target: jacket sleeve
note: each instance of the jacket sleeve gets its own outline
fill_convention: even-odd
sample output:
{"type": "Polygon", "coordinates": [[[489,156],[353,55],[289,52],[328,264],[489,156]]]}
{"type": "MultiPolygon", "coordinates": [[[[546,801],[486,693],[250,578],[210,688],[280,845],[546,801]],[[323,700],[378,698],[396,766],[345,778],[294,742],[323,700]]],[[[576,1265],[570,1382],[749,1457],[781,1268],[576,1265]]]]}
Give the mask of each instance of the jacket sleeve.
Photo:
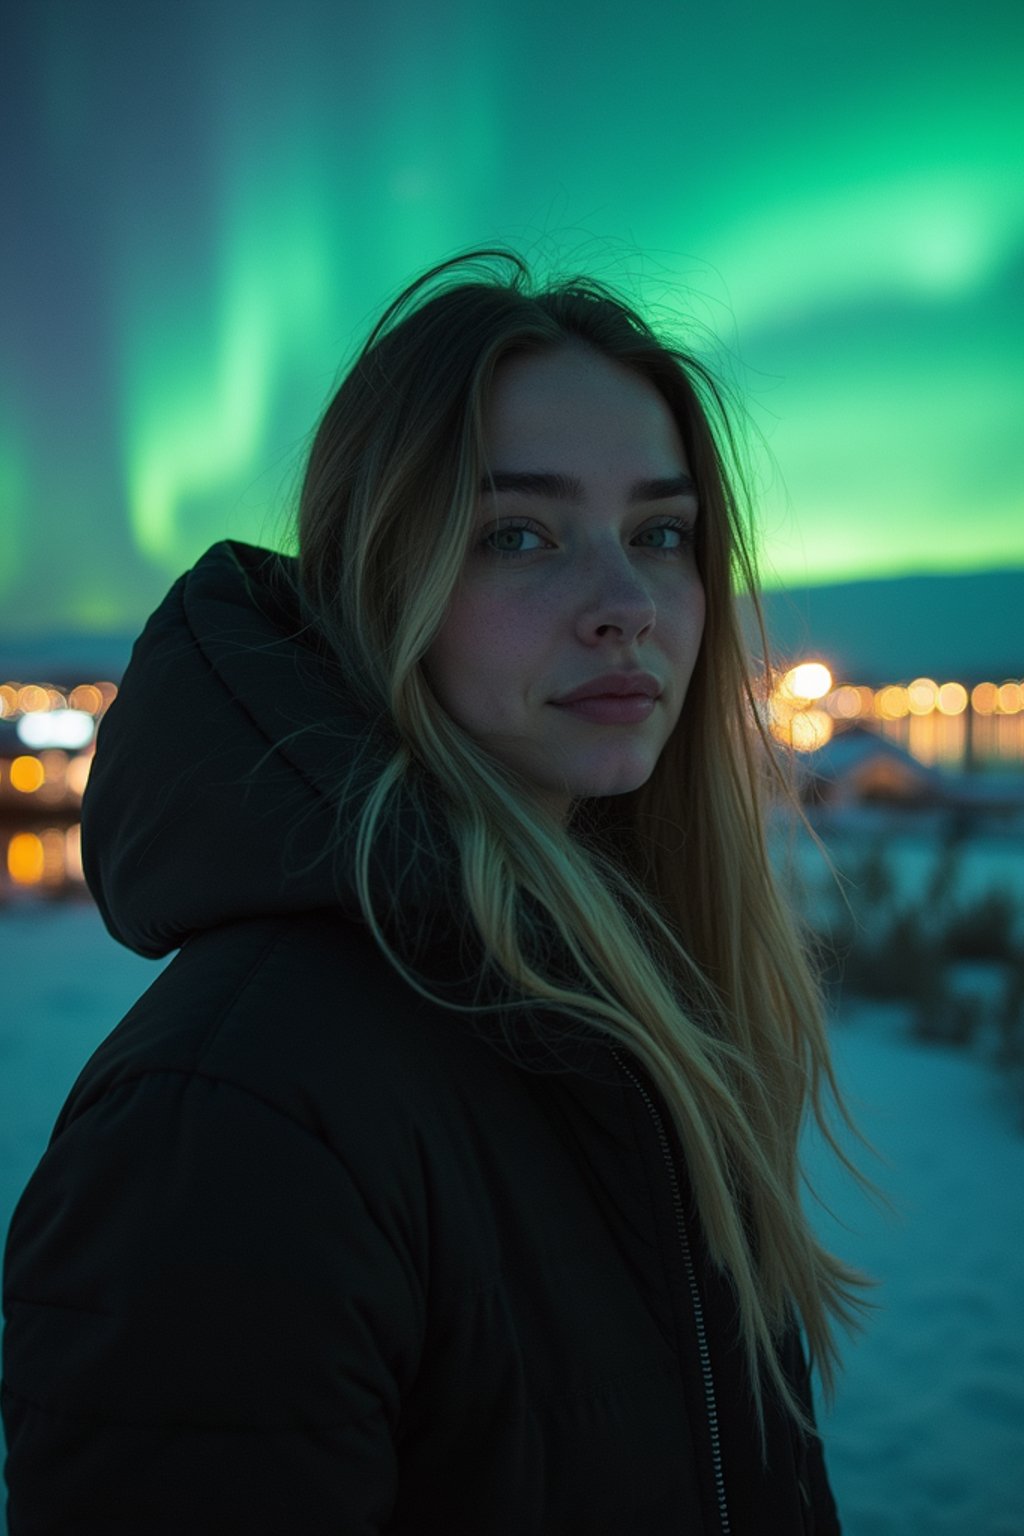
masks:
{"type": "MultiPolygon", "coordinates": [[[[813,1436],[798,1436],[798,1469],[801,1493],[809,1518],[809,1528],[817,1536],[841,1536],[841,1527],[837,1508],[828,1476],[820,1434],[816,1432],[813,1436]]],[[[787,1335],[783,1352],[783,1366],[805,1410],[817,1430],[810,1374],[799,1330],[794,1325],[787,1335]]]]}
{"type": "Polygon", "coordinates": [[[8,1438],[9,1536],[92,1536],[303,1532],[370,1536],[385,1529],[397,1494],[395,1436],[403,1394],[415,1373],[423,1327],[423,1290],[410,1257],[385,1229],[335,1150],[277,1109],[228,1082],[180,1072],[159,1072],[116,1085],[59,1131],[29,1184],[12,1220],[5,1269],[4,1414],[8,1438]]]}
{"type": "Polygon", "coordinates": [[[828,1477],[820,1438],[816,1438],[808,1444],[806,1465],[809,1497],[814,1518],[813,1530],[816,1536],[841,1536],[841,1528],[836,1504],[828,1477]]]}

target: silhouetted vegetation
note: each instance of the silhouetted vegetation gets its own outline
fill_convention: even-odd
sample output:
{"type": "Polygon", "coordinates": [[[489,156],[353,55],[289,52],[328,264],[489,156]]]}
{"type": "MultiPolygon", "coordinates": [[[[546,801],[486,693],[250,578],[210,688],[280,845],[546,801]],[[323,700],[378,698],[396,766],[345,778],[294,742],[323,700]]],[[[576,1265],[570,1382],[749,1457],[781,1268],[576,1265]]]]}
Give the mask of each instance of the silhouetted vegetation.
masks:
{"type": "Polygon", "coordinates": [[[952,837],[939,848],[934,862],[912,895],[902,888],[899,862],[880,837],[839,863],[839,886],[824,883],[813,896],[803,896],[812,944],[830,1003],[836,1008],[846,999],[889,1001],[905,1005],[911,1035],[927,1043],[983,1052],[1010,1084],[1024,1126],[1024,894],[998,884],[974,893],[965,889],[962,842],[952,837]]]}
{"type": "Polygon", "coordinates": [[[1014,936],[1018,918],[1018,905],[1009,891],[997,888],[989,890],[975,904],[957,909],[946,926],[943,937],[943,948],[949,959],[1001,961],[1011,965],[1017,952],[1014,936]]]}

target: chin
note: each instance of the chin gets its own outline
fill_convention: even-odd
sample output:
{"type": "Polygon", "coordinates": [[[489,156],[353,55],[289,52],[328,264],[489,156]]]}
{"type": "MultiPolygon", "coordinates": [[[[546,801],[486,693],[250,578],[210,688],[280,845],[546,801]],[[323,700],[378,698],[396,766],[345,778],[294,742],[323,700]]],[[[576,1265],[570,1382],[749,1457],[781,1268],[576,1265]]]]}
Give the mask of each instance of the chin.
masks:
{"type": "Polygon", "coordinates": [[[629,762],[605,766],[601,770],[578,775],[575,781],[570,780],[570,791],[575,799],[608,797],[627,794],[643,786],[649,780],[656,762],[647,760],[638,763],[635,759],[629,762]]]}

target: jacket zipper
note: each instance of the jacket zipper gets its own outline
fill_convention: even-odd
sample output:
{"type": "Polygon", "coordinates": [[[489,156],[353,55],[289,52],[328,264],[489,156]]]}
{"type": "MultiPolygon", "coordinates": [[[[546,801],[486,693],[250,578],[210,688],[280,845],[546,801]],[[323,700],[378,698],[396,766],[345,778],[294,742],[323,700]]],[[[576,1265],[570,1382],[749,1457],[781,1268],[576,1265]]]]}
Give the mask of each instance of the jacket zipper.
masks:
{"type": "Polygon", "coordinates": [[[730,1526],[725,1490],[715,1392],[705,1322],[674,1160],[662,1117],[654,1101],[641,1080],[630,1068],[618,1047],[608,1047],[621,1069],[637,1088],[655,1124],[664,1159],[669,1173],[677,1225],[694,1316],[710,1436],[716,1495],[722,1536],[730,1536],[730,1526]]]}

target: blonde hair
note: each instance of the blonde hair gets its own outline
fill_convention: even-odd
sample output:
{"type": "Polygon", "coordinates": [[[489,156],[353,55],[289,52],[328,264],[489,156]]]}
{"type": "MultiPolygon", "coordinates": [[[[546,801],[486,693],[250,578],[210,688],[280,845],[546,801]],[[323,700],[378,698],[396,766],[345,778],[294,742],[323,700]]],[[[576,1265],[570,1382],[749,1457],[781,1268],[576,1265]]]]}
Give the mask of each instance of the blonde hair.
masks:
{"type": "Polygon", "coordinates": [[[425,985],[389,942],[371,891],[372,848],[397,803],[423,777],[435,788],[457,853],[464,901],[488,962],[507,984],[508,996],[599,1028],[610,1044],[631,1051],[661,1092],[678,1130],[712,1259],[731,1278],[759,1417],[765,1373],[802,1427],[807,1418],[779,1364],[777,1343],[796,1310],[828,1394],[838,1359],[833,1323],[854,1324],[866,1281],[818,1244],[802,1207],[797,1139],[809,1107],[834,1151],[850,1167],[823,1114],[826,1088],[849,1124],[830,1065],[822,1003],[796,923],[779,892],[766,853],[764,810],[768,782],[780,774],[755,701],[753,673],[737,617],[734,586],[756,595],[756,568],[737,490],[736,446],[718,385],[700,361],[655,336],[642,317],[604,284],[581,277],[533,288],[525,262],[509,251],[486,249],[441,263],[408,287],[378,322],[322,418],[312,447],[299,508],[299,579],[305,604],[346,667],[364,707],[394,726],[395,749],[358,813],[356,886],[365,918],[388,959],[421,992],[425,985]],[[635,791],[582,805],[567,827],[544,809],[512,771],[488,755],[439,705],[422,663],[441,623],[472,537],[484,457],[483,418],[496,369],[510,355],[548,351],[571,342],[592,347],[655,384],[678,424],[698,493],[697,558],[708,603],[704,636],[682,715],[648,782],[635,791]],[[513,269],[503,280],[486,265],[496,259],[513,269]]]}

